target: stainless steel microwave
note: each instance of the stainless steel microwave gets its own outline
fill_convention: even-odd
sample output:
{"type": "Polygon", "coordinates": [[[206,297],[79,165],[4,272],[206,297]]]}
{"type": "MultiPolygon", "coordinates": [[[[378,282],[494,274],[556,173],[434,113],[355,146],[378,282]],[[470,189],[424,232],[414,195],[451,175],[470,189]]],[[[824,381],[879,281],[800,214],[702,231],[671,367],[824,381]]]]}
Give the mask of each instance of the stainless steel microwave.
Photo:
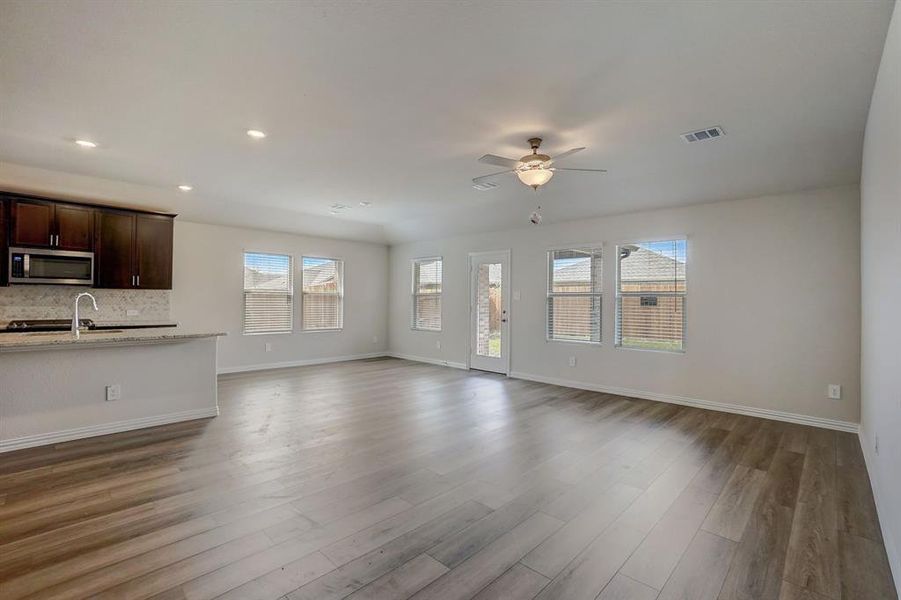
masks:
{"type": "Polygon", "coordinates": [[[94,252],[67,251],[59,250],[9,247],[9,283],[55,284],[92,286],[94,277],[94,252]]]}

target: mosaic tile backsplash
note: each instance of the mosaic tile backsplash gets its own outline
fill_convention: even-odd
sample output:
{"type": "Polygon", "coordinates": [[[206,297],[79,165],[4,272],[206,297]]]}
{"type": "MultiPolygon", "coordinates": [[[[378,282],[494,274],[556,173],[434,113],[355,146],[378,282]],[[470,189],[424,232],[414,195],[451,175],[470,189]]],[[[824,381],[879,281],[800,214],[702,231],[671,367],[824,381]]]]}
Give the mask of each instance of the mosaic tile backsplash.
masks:
{"type": "Polygon", "coordinates": [[[170,290],[131,290],[97,289],[75,286],[29,285],[13,285],[8,287],[0,287],[0,328],[9,321],[17,319],[71,319],[74,299],[79,292],[90,291],[96,298],[99,310],[95,312],[90,305],[89,299],[82,299],[81,316],[100,322],[144,321],[165,321],[170,319],[170,290]],[[137,316],[128,316],[126,311],[132,309],[139,311],[137,316]]]}

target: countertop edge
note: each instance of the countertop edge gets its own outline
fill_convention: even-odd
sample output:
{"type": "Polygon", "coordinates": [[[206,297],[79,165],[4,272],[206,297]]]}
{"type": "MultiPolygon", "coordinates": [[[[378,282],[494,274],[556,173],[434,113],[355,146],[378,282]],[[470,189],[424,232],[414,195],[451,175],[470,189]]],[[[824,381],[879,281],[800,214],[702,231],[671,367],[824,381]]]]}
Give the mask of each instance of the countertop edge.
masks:
{"type": "Polygon", "coordinates": [[[5,340],[0,336],[0,353],[43,350],[120,346],[161,344],[227,336],[226,332],[190,332],[154,331],[147,328],[106,335],[100,334],[84,334],[78,339],[73,338],[70,334],[62,333],[57,336],[47,336],[42,340],[40,335],[32,338],[27,334],[6,334],[20,336],[15,339],[5,340]]]}

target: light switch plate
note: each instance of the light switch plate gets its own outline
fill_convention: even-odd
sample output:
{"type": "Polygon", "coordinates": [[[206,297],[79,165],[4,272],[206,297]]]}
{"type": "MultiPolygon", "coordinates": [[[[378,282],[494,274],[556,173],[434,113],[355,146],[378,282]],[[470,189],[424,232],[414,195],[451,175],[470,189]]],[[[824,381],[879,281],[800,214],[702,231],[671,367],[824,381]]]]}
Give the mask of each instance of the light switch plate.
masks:
{"type": "Polygon", "coordinates": [[[106,401],[116,401],[121,400],[122,395],[121,384],[112,384],[106,386],[106,401]]]}
{"type": "Polygon", "coordinates": [[[140,312],[138,309],[127,309],[126,312],[126,316],[131,317],[139,316],[140,312]]]}
{"type": "Polygon", "coordinates": [[[829,384],[827,391],[827,397],[830,399],[841,399],[841,386],[837,384],[829,384]]]}

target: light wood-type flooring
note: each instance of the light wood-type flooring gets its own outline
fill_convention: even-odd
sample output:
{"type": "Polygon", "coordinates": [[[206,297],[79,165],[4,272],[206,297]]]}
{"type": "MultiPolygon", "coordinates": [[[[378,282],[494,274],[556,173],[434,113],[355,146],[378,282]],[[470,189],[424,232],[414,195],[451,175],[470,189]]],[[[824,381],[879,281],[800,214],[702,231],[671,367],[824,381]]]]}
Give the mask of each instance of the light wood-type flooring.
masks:
{"type": "Polygon", "coordinates": [[[0,598],[205,600],[218,597],[239,600],[424,599],[658,600],[755,599],[790,600],[882,600],[895,598],[871,492],[857,438],[851,434],[560,387],[392,359],[361,361],[220,377],[220,417],[0,455],[0,598]]]}

